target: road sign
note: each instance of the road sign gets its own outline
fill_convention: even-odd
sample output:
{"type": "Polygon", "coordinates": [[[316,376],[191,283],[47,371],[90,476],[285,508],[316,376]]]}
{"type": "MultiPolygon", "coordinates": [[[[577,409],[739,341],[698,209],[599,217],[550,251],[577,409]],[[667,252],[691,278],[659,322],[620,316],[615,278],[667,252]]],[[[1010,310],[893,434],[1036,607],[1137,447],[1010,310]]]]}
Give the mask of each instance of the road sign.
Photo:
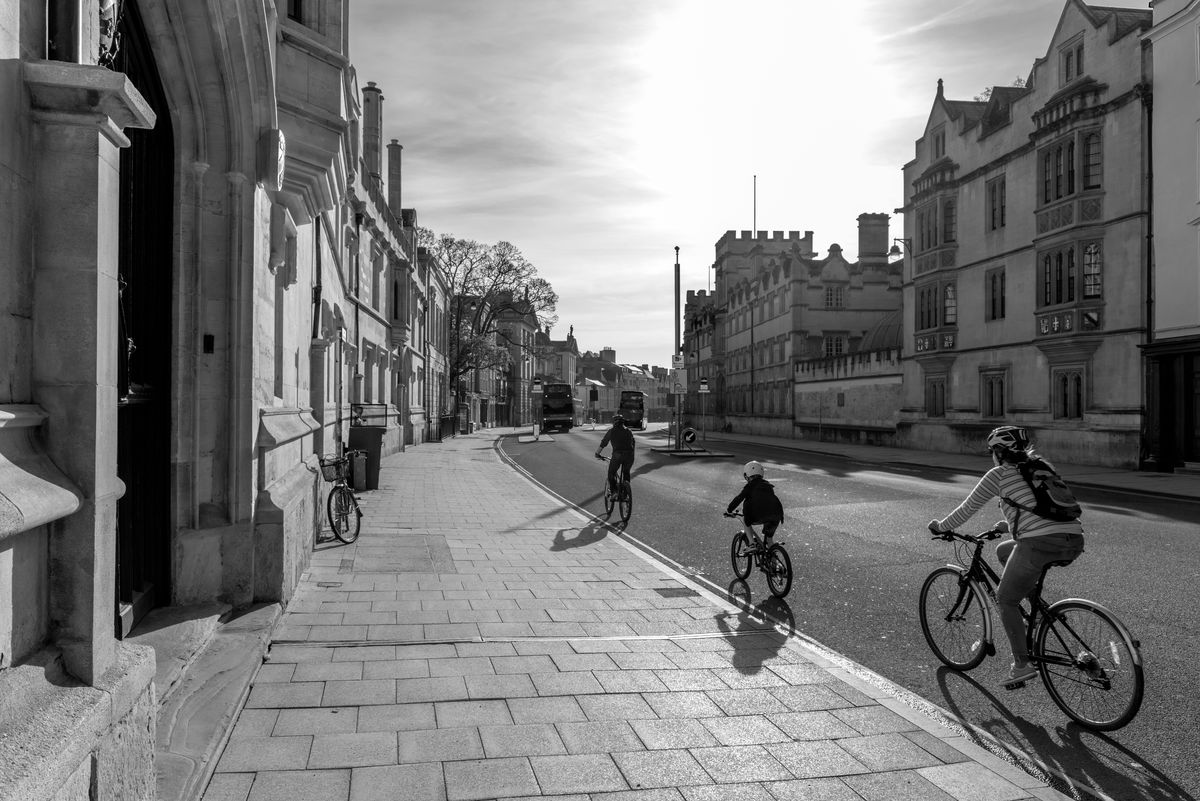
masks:
{"type": "Polygon", "coordinates": [[[710,392],[707,378],[700,378],[699,383],[698,392],[701,394],[706,394],[710,392]]]}
{"type": "Polygon", "coordinates": [[[685,365],[684,354],[674,354],[672,357],[672,368],[677,370],[684,369],[685,365]]]}
{"type": "Polygon", "coordinates": [[[541,379],[536,378],[532,380],[531,392],[534,394],[540,394],[543,392],[543,388],[541,379]]]}

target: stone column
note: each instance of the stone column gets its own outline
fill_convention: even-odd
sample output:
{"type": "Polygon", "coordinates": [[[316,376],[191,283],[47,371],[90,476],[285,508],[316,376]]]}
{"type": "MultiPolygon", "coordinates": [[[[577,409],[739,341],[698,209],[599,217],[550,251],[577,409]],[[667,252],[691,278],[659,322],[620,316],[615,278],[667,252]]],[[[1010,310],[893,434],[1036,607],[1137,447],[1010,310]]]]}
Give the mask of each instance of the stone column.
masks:
{"type": "Polygon", "coordinates": [[[152,128],[156,116],[124,74],[93,65],[32,61],[23,66],[33,110],[37,182],[34,191],[34,230],[35,250],[33,374],[35,399],[50,416],[45,429],[48,454],[83,492],[81,510],[53,524],[50,541],[51,573],[51,612],[56,640],[70,673],[92,685],[116,660],[114,625],[116,537],[116,505],[125,488],[117,476],[117,339],[119,216],[119,149],[130,144],[122,132],[125,127],[152,128]]]}

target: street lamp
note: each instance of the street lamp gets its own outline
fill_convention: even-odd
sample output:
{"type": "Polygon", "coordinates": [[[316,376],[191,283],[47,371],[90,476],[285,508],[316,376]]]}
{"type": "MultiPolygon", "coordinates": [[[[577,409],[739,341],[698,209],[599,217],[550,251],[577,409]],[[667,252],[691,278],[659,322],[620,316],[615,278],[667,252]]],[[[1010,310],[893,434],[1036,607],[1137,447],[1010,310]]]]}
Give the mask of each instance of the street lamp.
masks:
{"type": "Polygon", "coordinates": [[[912,241],[908,238],[893,238],[893,244],[888,254],[892,258],[900,257],[906,253],[911,253],[912,247],[912,241]],[[900,246],[903,245],[903,252],[900,246]]]}

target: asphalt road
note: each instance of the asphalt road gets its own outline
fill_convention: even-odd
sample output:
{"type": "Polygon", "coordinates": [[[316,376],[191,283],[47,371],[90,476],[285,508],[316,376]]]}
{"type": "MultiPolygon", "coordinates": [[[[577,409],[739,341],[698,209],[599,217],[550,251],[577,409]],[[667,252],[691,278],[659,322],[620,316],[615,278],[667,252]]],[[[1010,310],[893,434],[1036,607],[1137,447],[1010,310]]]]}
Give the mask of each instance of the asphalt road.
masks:
{"type": "MultiPolygon", "coordinates": [[[[663,554],[696,578],[724,590],[733,579],[728,548],[737,523],[720,515],[742,485],[741,465],[751,457],[763,461],[788,515],[779,536],[791,553],[796,580],[786,602],[769,608],[801,632],[1013,748],[1118,801],[1188,801],[1200,793],[1200,738],[1196,734],[1200,591],[1200,504],[1077,489],[1088,534],[1085,554],[1069,569],[1051,572],[1046,597],[1087,597],[1112,609],[1142,642],[1147,693],[1138,717],[1129,726],[1107,735],[1090,732],[1068,721],[1037,682],[1012,693],[999,686],[1008,665],[1008,647],[999,634],[998,655],[967,675],[942,668],[923,640],[916,610],[919,589],[930,570],[953,559],[953,545],[928,539],[926,521],[947,514],[969,491],[979,476],[898,464],[871,464],[820,454],[720,443],[730,458],[685,459],[649,451],[667,444],[661,436],[639,434],[639,455],[633,471],[634,511],[624,535],[663,554]]],[[[606,464],[592,458],[604,430],[583,428],[542,442],[522,443],[512,436],[501,445],[513,462],[554,493],[593,514],[603,514],[601,492],[606,464]]],[[[768,598],[764,576],[756,571],[748,581],[754,604],[768,598]]],[[[967,530],[980,531],[994,521],[980,514],[967,530]]],[[[602,536],[603,528],[588,526],[587,537],[602,536]]],[[[571,547],[570,536],[554,547],[571,547]]]]}

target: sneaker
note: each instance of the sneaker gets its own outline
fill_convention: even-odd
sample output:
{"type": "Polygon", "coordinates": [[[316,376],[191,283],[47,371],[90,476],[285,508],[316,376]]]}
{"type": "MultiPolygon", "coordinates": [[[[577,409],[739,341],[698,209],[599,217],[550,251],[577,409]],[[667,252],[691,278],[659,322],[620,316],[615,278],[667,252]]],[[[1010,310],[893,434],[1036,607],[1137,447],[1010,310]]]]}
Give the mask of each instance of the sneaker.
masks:
{"type": "Polygon", "coordinates": [[[1004,689],[1017,689],[1029,681],[1038,678],[1039,674],[1037,668],[1032,665],[1019,666],[1014,663],[1007,678],[1003,682],[1004,689]]]}

